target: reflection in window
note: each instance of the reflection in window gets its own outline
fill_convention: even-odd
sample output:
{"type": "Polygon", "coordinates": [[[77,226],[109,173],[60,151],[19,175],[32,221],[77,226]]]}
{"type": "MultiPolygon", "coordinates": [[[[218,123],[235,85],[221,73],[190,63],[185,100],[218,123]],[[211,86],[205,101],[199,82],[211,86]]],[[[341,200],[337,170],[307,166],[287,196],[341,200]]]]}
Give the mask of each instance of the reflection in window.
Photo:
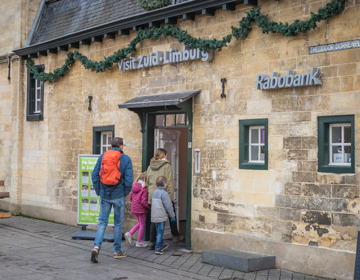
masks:
{"type": "Polygon", "coordinates": [[[107,151],[107,150],[111,150],[112,146],[111,148],[112,135],[112,131],[105,131],[101,132],[101,154],[107,151]]]}
{"type": "Polygon", "coordinates": [[[330,141],[330,159],[329,161],[331,165],[351,165],[351,124],[330,124],[330,136],[329,134],[330,141]]]}
{"type": "Polygon", "coordinates": [[[158,127],[163,127],[182,126],[187,126],[189,122],[188,118],[186,114],[168,114],[164,115],[156,115],[155,126],[158,127]]]}
{"type": "Polygon", "coordinates": [[[264,163],[265,157],[265,130],[264,126],[251,126],[253,127],[249,127],[249,141],[250,145],[249,156],[249,162],[264,163]]]}

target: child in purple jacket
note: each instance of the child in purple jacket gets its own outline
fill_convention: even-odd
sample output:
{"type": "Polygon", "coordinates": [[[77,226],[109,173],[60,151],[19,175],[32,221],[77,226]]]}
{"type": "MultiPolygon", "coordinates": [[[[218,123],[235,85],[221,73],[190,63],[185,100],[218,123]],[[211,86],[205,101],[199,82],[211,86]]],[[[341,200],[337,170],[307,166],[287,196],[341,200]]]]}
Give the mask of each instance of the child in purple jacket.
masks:
{"type": "Polygon", "coordinates": [[[135,247],[147,247],[147,244],[142,242],[143,233],[145,228],[146,214],[150,208],[150,206],[148,203],[148,191],[145,185],[146,177],[146,173],[140,174],[132,188],[132,191],[130,195],[130,200],[132,203],[131,209],[131,213],[135,215],[139,223],[129,232],[125,233],[125,238],[128,243],[131,244],[131,236],[139,229],[137,242],[135,247]]]}

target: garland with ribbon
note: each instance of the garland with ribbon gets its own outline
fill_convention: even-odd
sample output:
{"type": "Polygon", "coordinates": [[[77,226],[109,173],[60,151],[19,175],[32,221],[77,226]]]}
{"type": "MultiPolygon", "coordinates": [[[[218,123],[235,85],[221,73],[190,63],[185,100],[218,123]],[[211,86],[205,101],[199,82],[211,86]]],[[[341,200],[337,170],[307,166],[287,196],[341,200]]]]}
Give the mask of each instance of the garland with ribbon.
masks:
{"type": "Polygon", "coordinates": [[[172,0],[140,0],[140,6],[147,11],[151,11],[157,9],[168,6],[168,5],[172,4],[172,0]]]}
{"type": "Polygon", "coordinates": [[[152,28],[148,30],[140,29],[134,39],[129,43],[128,47],[119,50],[112,55],[106,57],[101,61],[92,61],[77,51],[67,53],[67,57],[63,66],[49,73],[40,72],[31,59],[27,60],[26,65],[36,80],[53,82],[65,75],[75,63],[75,58],[79,60],[86,69],[91,69],[91,71],[104,72],[106,69],[111,70],[114,64],[127,57],[127,55],[132,54],[136,51],[136,45],[146,39],[158,40],[162,36],[164,37],[171,36],[175,38],[180,42],[192,49],[198,48],[204,51],[216,50],[220,51],[229,44],[234,36],[237,39],[242,38],[246,38],[251,30],[252,22],[257,21],[257,26],[262,29],[263,33],[272,33],[281,34],[285,36],[295,36],[300,33],[305,33],[312,29],[316,28],[318,22],[322,21],[337,15],[344,10],[344,0],[332,0],[323,7],[319,9],[317,14],[311,13],[310,19],[306,21],[295,20],[292,24],[271,22],[268,19],[268,15],[263,15],[260,10],[254,8],[244,17],[239,22],[240,28],[231,26],[232,32],[220,40],[214,39],[210,40],[197,38],[192,37],[187,31],[180,30],[175,26],[165,25],[167,26],[156,28],[152,28]]]}

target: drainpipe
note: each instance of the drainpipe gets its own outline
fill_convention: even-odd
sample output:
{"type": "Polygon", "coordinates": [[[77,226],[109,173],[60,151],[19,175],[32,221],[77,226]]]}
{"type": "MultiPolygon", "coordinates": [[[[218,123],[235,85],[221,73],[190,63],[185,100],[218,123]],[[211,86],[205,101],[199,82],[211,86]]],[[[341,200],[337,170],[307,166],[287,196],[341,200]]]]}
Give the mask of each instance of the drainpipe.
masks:
{"type": "Polygon", "coordinates": [[[25,47],[31,46],[30,45],[33,38],[34,33],[37,27],[40,20],[41,15],[44,9],[46,0],[41,0],[41,2],[38,9],[37,13],[30,31],[29,36],[26,43],[25,47]]]}

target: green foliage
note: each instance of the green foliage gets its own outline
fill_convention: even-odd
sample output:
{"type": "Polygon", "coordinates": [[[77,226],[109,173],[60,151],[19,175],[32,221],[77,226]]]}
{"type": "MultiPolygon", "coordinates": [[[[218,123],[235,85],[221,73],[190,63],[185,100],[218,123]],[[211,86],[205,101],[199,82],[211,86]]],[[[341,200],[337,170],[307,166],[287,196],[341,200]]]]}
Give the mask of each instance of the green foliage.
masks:
{"type": "Polygon", "coordinates": [[[172,0],[140,0],[140,6],[144,9],[148,11],[149,11],[161,8],[169,5],[172,4],[172,0]]]}
{"type": "Polygon", "coordinates": [[[251,30],[252,22],[257,21],[257,26],[261,28],[263,33],[272,33],[281,34],[285,36],[295,36],[300,32],[304,33],[317,27],[316,23],[339,14],[343,9],[344,0],[332,0],[324,7],[319,9],[317,14],[311,13],[311,18],[306,21],[295,20],[292,25],[267,21],[269,16],[261,14],[260,9],[253,9],[247,13],[247,16],[241,19],[239,23],[240,27],[232,27],[232,32],[220,40],[214,39],[210,40],[197,38],[192,37],[187,31],[180,30],[175,26],[165,25],[167,26],[156,28],[152,28],[148,30],[140,29],[134,39],[129,43],[128,47],[119,50],[112,55],[106,57],[101,61],[92,61],[77,51],[73,52],[68,52],[64,65],[60,68],[55,69],[52,73],[39,72],[31,59],[27,60],[26,65],[37,80],[53,82],[65,75],[74,64],[76,57],[83,65],[87,69],[98,72],[104,72],[106,69],[111,70],[113,65],[136,51],[136,45],[146,39],[152,39],[157,40],[161,37],[165,37],[170,36],[175,38],[180,42],[192,49],[198,48],[204,51],[216,50],[220,51],[229,44],[234,36],[237,39],[242,38],[246,38],[251,30]]]}

